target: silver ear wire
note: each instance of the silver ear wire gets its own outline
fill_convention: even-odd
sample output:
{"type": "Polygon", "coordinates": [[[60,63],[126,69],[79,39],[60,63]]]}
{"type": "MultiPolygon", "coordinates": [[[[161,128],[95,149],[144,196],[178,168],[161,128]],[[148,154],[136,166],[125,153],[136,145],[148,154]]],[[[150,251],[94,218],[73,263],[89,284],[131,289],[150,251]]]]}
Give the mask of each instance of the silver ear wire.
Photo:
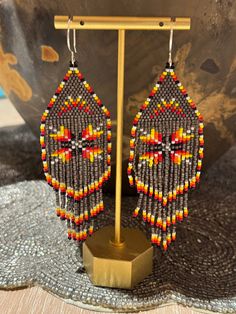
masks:
{"type": "Polygon", "coordinates": [[[74,50],[71,49],[70,40],[70,24],[72,21],[71,17],[70,16],[68,20],[67,35],[67,43],[68,49],[71,53],[71,62],[74,67],[75,59],[75,54],[77,53],[76,44],[76,31],[77,30],[73,29],[73,46],[74,50]]]}
{"type": "Polygon", "coordinates": [[[168,60],[169,66],[172,66],[172,51],[173,37],[173,29],[172,27],[170,31],[169,46],[169,56],[168,60]]]}

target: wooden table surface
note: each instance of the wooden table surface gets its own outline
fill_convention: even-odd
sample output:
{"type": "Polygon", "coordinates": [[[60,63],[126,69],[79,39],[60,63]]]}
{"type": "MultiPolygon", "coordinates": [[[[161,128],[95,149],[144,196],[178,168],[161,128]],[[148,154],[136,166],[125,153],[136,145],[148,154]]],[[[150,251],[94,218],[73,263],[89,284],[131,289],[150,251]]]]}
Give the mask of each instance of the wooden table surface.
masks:
{"type": "MultiPolygon", "coordinates": [[[[78,314],[101,313],[105,313],[104,311],[98,312],[93,311],[89,309],[83,309],[74,305],[69,304],[64,301],[45,291],[39,287],[32,287],[30,288],[14,290],[0,290],[0,313],[3,314],[78,314]]],[[[152,310],[148,311],[140,312],[146,314],[188,314],[207,313],[207,312],[189,308],[180,305],[172,304],[162,306],[152,310]]]]}

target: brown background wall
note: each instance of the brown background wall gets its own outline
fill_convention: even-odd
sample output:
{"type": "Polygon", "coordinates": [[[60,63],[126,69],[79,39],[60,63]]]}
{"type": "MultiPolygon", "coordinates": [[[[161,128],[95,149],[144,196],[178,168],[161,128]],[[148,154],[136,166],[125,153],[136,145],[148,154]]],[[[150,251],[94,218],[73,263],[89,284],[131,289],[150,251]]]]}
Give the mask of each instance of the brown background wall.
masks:
{"type": "MultiPolygon", "coordinates": [[[[165,1],[151,0],[122,0],[118,1],[100,0],[63,1],[17,0],[8,1],[1,0],[0,5],[0,84],[6,91],[15,106],[37,135],[40,121],[40,117],[54,91],[66,72],[70,56],[66,44],[66,31],[55,30],[53,26],[53,15],[109,15],[152,16],[189,16],[192,20],[191,31],[175,31],[174,36],[174,58],[176,65],[176,72],[190,95],[197,104],[205,120],[206,151],[205,166],[211,164],[232,145],[236,137],[236,1],[210,0],[200,1],[188,0],[165,1]]],[[[124,160],[128,156],[129,134],[133,117],[149,92],[153,83],[162,71],[167,59],[169,31],[129,31],[126,36],[125,97],[125,111],[124,160]]],[[[113,122],[115,126],[116,114],[116,89],[117,35],[115,31],[85,31],[78,32],[78,55],[79,67],[82,72],[111,112],[113,122]]],[[[116,134],[113,127],[113,139],[116,134]]]]}

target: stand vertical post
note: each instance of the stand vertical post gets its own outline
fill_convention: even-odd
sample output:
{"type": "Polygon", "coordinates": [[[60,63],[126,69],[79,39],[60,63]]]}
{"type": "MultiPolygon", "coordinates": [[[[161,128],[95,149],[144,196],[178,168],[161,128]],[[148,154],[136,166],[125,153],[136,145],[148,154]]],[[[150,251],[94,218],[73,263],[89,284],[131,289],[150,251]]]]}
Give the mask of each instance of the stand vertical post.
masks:
{"type": "Polygon", "coordinates": [[[121,234],[121,205],[122,183],[122,152],[123,130],[123,108],[124,86],[124,71],[125,49],[125,30],[121,28],[118,32],[118,54],[117,77],[117,130],[116,153],[116,184],[115,207],[115,239],[112,245],[118,246],[122,245],[121,234]]]}
{"type": "MultiPolygon", "coordinates": [[[[121,204],[122,182],[122,151],[123,129],[123,109],[124,87],[125,36],[125,30],[190,30],[190,18],[184,17],[177,18],[165,17],[146,17],[102,16],[74,16],[70,24],[70,29],[118,30],[118,55],[117,78],[117,130],[116,153],[116,187],[115,210],[115,226],[107,226],[102,228],[97,231],[83,243],[83,262],[86,270],[91,280],[94,285],[118,288],[132,289],[138,283],[151,273],[152,269],[153,247],[142,232],[136,228],[121,228],[121,204]]],[[[56,29],[68,29],[68,16],[55,16],[54,23],[56,29]]]]}

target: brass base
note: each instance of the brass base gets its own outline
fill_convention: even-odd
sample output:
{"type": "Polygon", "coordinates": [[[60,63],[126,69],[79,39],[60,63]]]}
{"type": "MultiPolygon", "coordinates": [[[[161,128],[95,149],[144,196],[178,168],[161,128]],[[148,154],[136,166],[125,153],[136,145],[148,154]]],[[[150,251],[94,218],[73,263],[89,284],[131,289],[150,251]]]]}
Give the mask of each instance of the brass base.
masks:
{"type": "Polygon", "coordinates": [[[83,258],[84,266],[93,284],[99,286],[112,287],[117,288],[132,289],[135,285],[141,281],[152,272],[152,267],[153,249],[143,233],[139,229],[122,228],[121,232],[123,243],[123,245],[117,246],[113,243],[114,231],[114,227],[108,226],[99,230],[86,240],[83,245],[83,258]]]}

